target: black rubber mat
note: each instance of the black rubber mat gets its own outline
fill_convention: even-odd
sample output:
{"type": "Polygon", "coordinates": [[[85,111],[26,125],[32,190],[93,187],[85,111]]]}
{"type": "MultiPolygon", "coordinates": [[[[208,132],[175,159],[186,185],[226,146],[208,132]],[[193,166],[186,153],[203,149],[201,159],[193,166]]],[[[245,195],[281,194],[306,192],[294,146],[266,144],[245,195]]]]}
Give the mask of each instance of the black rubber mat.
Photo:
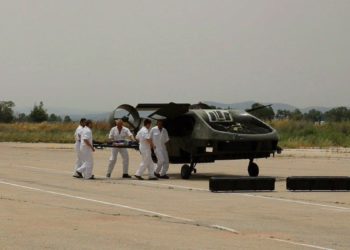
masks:
{"type": "Polygon", "coordinates": [[[310,190],[308,191],[317,190],[333,190],[331,191],[340,190],[350,190],[350,177],[338,176],[291,176],[286,179],[286,188],[289,190],[310,190]]]}
{"type": "Polygon", "coordinates": [[[214,192],[225,191],[241,191],[245,190],[248,191],[267,190],[271,191],[275,189],[275,177],[211,177],[209,181],[209,187],[210,191],[214,192]]]}

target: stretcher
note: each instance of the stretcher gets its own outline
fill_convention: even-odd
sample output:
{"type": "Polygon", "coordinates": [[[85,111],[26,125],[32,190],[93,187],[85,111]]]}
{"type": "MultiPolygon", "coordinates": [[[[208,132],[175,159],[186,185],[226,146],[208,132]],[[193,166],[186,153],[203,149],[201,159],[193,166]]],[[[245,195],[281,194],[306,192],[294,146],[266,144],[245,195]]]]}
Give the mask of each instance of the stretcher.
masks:
{"type": "Polygon", "coordinates": [[[121,140],[117,140],[119,141],[101,142],[97,141],[93,141],[93,147],[97,149],[110,148],[132,148],[138,150],[139,150],[139,143],[135,141],[121,140]]]}

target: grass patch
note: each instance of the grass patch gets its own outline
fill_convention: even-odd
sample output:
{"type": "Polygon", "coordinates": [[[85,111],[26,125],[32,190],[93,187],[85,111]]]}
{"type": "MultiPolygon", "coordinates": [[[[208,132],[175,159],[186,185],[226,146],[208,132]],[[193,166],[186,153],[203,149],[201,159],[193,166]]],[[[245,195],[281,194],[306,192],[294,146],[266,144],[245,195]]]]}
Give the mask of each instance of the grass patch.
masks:
{"type": "Polygon", "coordinates": [[[280,143],[279,143],[282,147],[289,148],[314,147],[326,148],[327,147],[350,147],[350,122],[338,122],[328,123],[321,125],[310,122],[304,121],[297,121],[284,120],[280,121],[275,121],[271,122],[271,126],[272,126],[277,130],[280,137],[280,143]]]}
{"type": "MultiPolygon", "coordinates": [[[[50,142],[59,143],[74,143],[74,134],[76,127],[77,129],[78,124],[74,123],[22,123],[4,124],[0,124],[0,142],[41,142],[52,143],[50,142]]],[[[103,122],[95,122],[93,128],[93,134],[94,140],[102,141],[106,140],[110,129],[109,123],[103,122]]]]}
{"type": "MultiPolygon", "coordinates": [[[[339,122],[327,123],[322,125],[318,125],[311,122],[303,121],[279,120],[271,121],[270,125],[276,129],[277,129],[280,139],[279,145],[285,148],[293,148],[316,147],[322,148],[333,147],[350,147],[350,122],[339,122]]],[[[33,142],[74,143],[74,134],[75,130],[78,125],[77,123],[24,123],[0,124],[0,142],[33,142]]],[[[109,122],[97,122],[93,124],[93,134],[94,140],[105,141],[111,128],[109,122]]]]}

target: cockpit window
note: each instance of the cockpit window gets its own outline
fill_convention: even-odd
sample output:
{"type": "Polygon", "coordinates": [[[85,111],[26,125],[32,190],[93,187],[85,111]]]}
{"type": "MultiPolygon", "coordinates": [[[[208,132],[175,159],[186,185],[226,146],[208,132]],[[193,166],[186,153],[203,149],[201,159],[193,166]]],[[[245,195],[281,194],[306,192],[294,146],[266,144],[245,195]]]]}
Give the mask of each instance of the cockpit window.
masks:
{"type": "Polygon", "coordinates": [[[223,120],[224,118],[224,117],[221,111],[215,111],[215,112],[217,115],[219,119],[219,120],[223,120]]]}
{"type": "Polygon", "coordinates": [[[225,120],[232,120],[232,119],[229,113],[227,112],[224,113],[225,116],[225,120]]]}
{"type": "Polygon", "coordinates": [[[214,113],[215,112],[209,112],[209,115],[210,121],[216,121],[216,117],[214,113]]]}
{"type": "Polygon", "coordinates": [[[228,111],[214,110],[209,110],[211,111],[206,111],[207,114],[209,118],[210,123],[211,122],[228,122],[232,121],[232,118],[229,112],[228,111]]]}
{"type": "Polygon", "coordinates": [[[272,132],[271,128],[261,121],[254,117],[250,115],[246,114],[238,114],[233,116],[229,111],[222,110],[206,111],[209,119],[209,125],[214,129],[219,131],[235,133],[246,134],[264,134],[272,132]]]}

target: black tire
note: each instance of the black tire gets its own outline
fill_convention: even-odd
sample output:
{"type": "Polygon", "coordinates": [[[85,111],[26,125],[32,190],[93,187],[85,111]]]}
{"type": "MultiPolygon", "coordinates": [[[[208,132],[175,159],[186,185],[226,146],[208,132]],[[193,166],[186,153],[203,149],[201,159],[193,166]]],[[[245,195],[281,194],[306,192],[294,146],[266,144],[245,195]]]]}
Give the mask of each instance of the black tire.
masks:
{"type": "Polygon", "coordinates": [[[248,172],[249,176],[253,177],[257,177],[259,174],[259,168],[257,164],[253,162],[251,162],[250,164],[249,162],[248,168],[248,172]]]}
{"type": "Polygon", "coordinates": [[[190,166],[186,164],[182,166],[181,171],[181,175],[182,179],[189,179],[190,175],[191,177],[191,171],[192,173],[190,166]]]}

